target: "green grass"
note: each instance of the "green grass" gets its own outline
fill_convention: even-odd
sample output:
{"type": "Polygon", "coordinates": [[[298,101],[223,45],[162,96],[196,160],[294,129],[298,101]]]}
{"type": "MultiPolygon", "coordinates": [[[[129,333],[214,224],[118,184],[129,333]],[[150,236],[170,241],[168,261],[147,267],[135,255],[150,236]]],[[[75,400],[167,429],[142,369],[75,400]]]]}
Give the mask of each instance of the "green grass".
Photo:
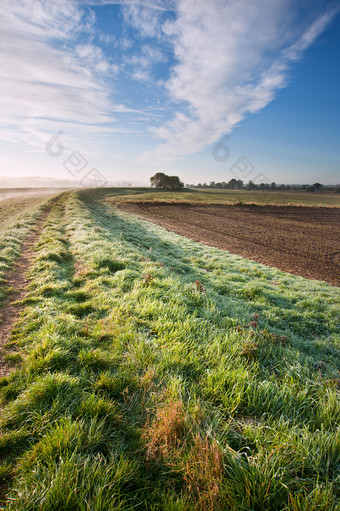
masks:
{"type": "Polygon", "coordinates": [[[46,197],[29,197],[17,199],[7,199],[0,202],[0,305],[7,292],[6,285],[4,278],[7,271],[12,268],[21,251],[22,243],[25,237],[36,223],[37,219],[52,198],[46,197]]]}
{"type": "Polygon", "coordinates": [[[312,193],[293,191],[257,191],[235,190],[217,190],[185,189],[180,192],[165,192],[148,188],[118,188],[114,189],[107,189],[105,193],[109,196],[110,200],[114,202],[131,201],[151,201],[196,203],[221,204],[236,204],[234,203],[249,204],[286,205],[296,205],[334,207],[340,207],[340,195],[330,192],[312,193]]]}
{"type": "Polygon", "coordinates": [[[25,310],[11,338],[21,356],[12,374],[0,381],[2,401],[0,451],[3,506],[10,510],[128,510],[137,509],[166,511],[217,510],[339,510],[340,412],[337,387],[339,375],[339,289],[322,282],[306,280],[194,242],[115,209],[100,200],[108,191],[82,191],[64,194],[54,206],[36,250],[25,310]]]}

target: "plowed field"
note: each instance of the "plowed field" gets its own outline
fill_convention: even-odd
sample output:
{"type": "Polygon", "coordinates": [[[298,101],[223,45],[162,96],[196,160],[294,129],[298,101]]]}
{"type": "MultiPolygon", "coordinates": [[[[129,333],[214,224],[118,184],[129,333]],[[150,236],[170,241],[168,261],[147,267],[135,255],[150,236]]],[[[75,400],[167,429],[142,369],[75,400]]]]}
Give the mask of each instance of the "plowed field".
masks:
{"type": "Polygon", "coordinates": [[[121,209],[158,224],[179,234],[212,246],[217,247],[270,266],[274,266],[284,271],[312,279],[323,280],[334,285],[340,285],[340,209],[336,208],[257,206],[235,206],[211,205],[201,206],[186,204],[172,204],[130,203],[120,205],[121,209]]]}

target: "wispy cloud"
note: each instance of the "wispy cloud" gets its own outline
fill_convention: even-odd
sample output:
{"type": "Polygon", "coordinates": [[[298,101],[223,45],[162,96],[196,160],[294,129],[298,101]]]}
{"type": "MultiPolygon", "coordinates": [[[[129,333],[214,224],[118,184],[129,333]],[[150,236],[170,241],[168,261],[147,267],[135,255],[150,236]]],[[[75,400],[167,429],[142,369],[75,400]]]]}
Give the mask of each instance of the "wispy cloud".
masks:
{"type": "Polygon", "coordinates": [[[315,40],[331,21],[336,11],[331,10],[318,14],[304,22],[300,20],[298,5],[291,0],[247,0],[198,2],[194,0],[178,0],[176,19],[163,23],[162,30],[172,42],[177,63],[166,86],[170,96],[178,105],[177,111],[172,119],[160,128],[153,130],[154,136],[164,141],[153,150],[143,154],[140,160],[164,162],[196,152],[219,139],[222,134],[228,133],[249,113],[258,112],[271,102],[279,89],[286,86],[290,67],[315,40]]]}
{"type": "Polygon", "coordinates": [[[155,11],[159,11],[168,12],[170,9],[175,11],[176,7],[176,0],[138,0],[78,0],[80,4],[83,4],[95,6],[116,5],[133,6],[139,6],[143,8],[151,9],[155,11]]]}
{"type": "Polygon", "coordinates": [[[290,67],[315,40],[331,21],[334,11],[321,8],[329,2],[313,0],[299,3],[294,0],[155,0],[136,1],[129,0],[2,0],[1,33],[0,102],[1,116],[0,139],[38,150],[44,147],[47,136],[61,128],[77,142],[77,149],[92,142],[100,146],[103,141],[110,147],[110,137],[119,132],[125,135],[145,134],[146,146],[155,148],[139,157],[144,162],[163,162],[196,152],[219,139],[222,134],[228,133],[250,113],[258,112],[274,99],[278,90],[288,84],[290,67]],[[112,24],[98,21],[103,13],[102,9],[112,17],[112,24]],[[308,4],[308,16],[304,17],[303,6],[308,4]]]}
{"type": "MultiPolygon", "coordinates": [[[[128,117],[124,123],[116,118],[116,114],[138,117],[143,113],[140,109],[118,103],[115,99],[115,83],[120,71],[120,65],[110,60],[104,53],[103,48],[93,43],[97,30],[95,16],[91,10],[71,1],[59,0],[52,2],[48,0],[24,0],[14,3],[10,0],[3,0],[0,24],[1,39],[0,54],[1,63],[0,76],[0,105],[2,122],[0,129],[0,139],[38,148],[43,147],[47,137],[57,128],[61,126],[71,139],[77,140],[77,147],[81,144],[86,145],[90,141],[100,145],[104,138],[120,131],[124,134],[130,121],[128,117]]],[[[104,44],[114,43],[116,39],[113,34],[105,36],[104,44]]],[[[137,131],[134,124],[131,133],[137,131]]]]}
{"type": "MultiPolygon", "coordinates": [[[[0,99],[3,125],[2,136],[7,132],[13,136],[17,130],[17,141],[22,140],[32,143],[32,132],[41,133],[49,131],[50,119],[66,122],[93,124],[111,120],[110,104],[106,88],[98,78],[98,73],[107,73],[110,69],[110,65],[104,57],[101,49],[92,44],[76,45],[77,38],[82,34],[89,35],[93,29],[93,17],[91,12],[85,13],[72,2],[58,1],[52,3],[48,0],[34,2],[27,0],[13,3],[9,0],[4,0],[2,4],[1,29],[2,43],[0,49],[1,66],[0,99]]],[[[38,137],[36,143],[41,144],[38,137]]]]}
{"type": "Polygon", "coordinates": [[[155,81],[152,76],[153,67],[158,64],[167,62],[167,56],[161,51],[157,47],[153,47],[147,44],[142,44],[138,50],[134,51],[132,55],[126,56],[123,59],[124,70],[135,80],[146,83],[149,87],[155,85],[155,81]]]}
{"type": "Polygon", "coordinates": [[[122,9],[126,19],[134,28],[138,30],[143,37],[154,38],[162,38],[162,19],[167,10],[157,8],[156,2],[153,4],[145,4],[134,2],[124,2],[122,5],[122,9]]]}

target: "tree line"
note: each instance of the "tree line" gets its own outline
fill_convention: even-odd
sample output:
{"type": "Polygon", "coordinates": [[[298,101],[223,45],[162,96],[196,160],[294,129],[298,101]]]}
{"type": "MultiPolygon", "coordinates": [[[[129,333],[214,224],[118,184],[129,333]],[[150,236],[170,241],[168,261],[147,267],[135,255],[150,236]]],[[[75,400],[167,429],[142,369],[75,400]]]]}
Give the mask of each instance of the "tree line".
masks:
{"type": "Polygon", "coordinates": [[[282,190],[299,189],[306,190],[310,192],[321,190],[323,187],[323,185],[319,183],[315,183],[312,185],[289,185],[279,184],[279,185],[274,182],[268,183],[261,183],[257,184],[250,180],[248,183],[244,183],[241,179],[238,180],[233,178],[226,182],[210,182],[210,184],[205,183],[196,185],[191,185],[189,184],[185,186],[197,188],[230,189],[237,190],[282,190]]]}
{"type": "MultiPolygon", "coordinates": [[[[275,182],[269,183],[261,183],[257,184],[250,180],[246,184],[240,179],[231,178],[228,182],[216,182],[212,181],[208,184],[206,183],[195,185],[191,184],[187,184],[186,187],[190,188],[209,189],[220,189],[243,190],[275,190],[279,191],[286,190],[305,190],[309,192],[321,191],[321,189],[328,190],[321,183],[317,182],[312,185],[292,185],[276,184],[275,182]]],[[[184,186],[184,184],[178,176],[170,176],[162,172],[158,172],[150,178],[151,186],[159,189],[171,191],[180,191],[184,186]]],[[[336,188],[336,193],[340,193],[340,188],[336,188]]]]}

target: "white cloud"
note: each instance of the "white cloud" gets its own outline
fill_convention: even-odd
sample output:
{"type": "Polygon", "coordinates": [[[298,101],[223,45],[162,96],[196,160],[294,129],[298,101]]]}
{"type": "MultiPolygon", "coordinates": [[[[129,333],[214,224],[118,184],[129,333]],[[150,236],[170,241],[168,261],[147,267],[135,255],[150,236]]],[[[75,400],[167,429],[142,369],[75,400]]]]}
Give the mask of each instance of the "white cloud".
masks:
{"type": "MultiPolygon", "coordinates": [[[[91,43],[76,44],[82,34],[84,39],[91,40],[94,30],[94,14],[89,10],[85,13],[73,2],[59,0],[52,2],[48,0],[20,0],[14,3],[10,0],[3,0],[0,24],[1,37],[0,56],[1,61],[0,76],[0,106],[2,117],[1,138],[40,147],[56,121],[63,129],[66,125],[76,139],[77,135],[94,140],[94,130],[90,127],[102,123],[113,122],[110,96],[113,86],[108,87],[104,79],[117,73],[117,66],[111,64],[105,57],[101,48],[91,43]]],[[[98,135],[102,130],[96,128],[98,135]]]]}
{"type": "Polygon", "coordinates": [[[129,49],[132,48],[133,44],[133,41],[130,39],[126,37],[121,37],[117,42],[117,47],[118,45],[123,52],[124,52],[129,49]]]}
{"type": "Polygon", "coordinates": [[[152,76],[152,71],[154,66],[162,62],[163,63],[167,61],[167,58],[163,52],[159,49],[146,44],[139,47],[132,55],[123,57],[124,67],[132,78],[138,81],[143,82],[149,86],[159,85],[158,82],[155,82],[152,76]]]}
{"type": "Polygon", "coordinates": [[[164,162],[196,152],[219,139],[222,134],[228,133],[249,113],[258,112],[274,99],[277,91],[287,85],[288,72],[291,62],[297,60],[329,23],[335,13],[330,11],[304,23],[299,19],[297,5],[293,0],[212,0],[208,2],[193,0],[177,0],[177,19],[163,23],[162,30],[172,41],[177,62],[166,85],[171,98],[178,102],[178,109],[172,120],[160,128],[153,131],[154,135],[164,141],[153,150],[142,155],[140,160],[164,162]]]}
{"type": "Polygon", "coordinates": [[[137,28],[140,32],[143,37],[160,37],[161,33],[161,24],[159,20],[161,12],[157,15],[152,8],[152,17],[150,14],[150,10],[144,6],[135,4],[128,4],[123,7],[123,11],[130,24],[137,28]]]}
{"type": "MultiPolygon", "coordinates": [[[[97,0],[2,0],[0,60],[0,106],[2,117],[0,139],[41,150],[50,134],[62,129],[76,142],[75,147],[81,149],[81,143],[90,151],[90,143],[105,144],[114,132],[139,134],[143,132],[159,145],[152,151],[141,156],[144,161],[161,162],[196,152],[232,130],[247,114],[259,111],[275,98],[276,91],[287,85],[289,67],[313,42],[331,20],[333,12],[324,12],[304,20],[298,13],[296,0],[167,0],[123,1],[97,0]],[[124,19],[120,27],[114,19],[117,32],[111,33],[105,23],[105,33],[100,33],[95,15],[89,6],[102,6],[119,5],[124,19]],[[142,83],[131,85],[126,81],[132,78],[142,83]],[[164,71],[164,62],[168,64],[169,77],[164,71]],[[122,82],[115,81],[119,74],[122,82]]],[[[113,155],[109,143],[107,153],[113,155]]]]}
{"type": "Polygon", "coordinates": [[[101,42],[107,45],[110,45],[116,42],[116,38],[114,35],[105,33],[100,33],[99,36],[100,43],[101,42]]]}
{"type": "Polygon", "coordinates": [[[117,5],[130,6],[139,6],[143,8],[151,9],[156,11],[160,11],[167,12],[170,10],[175,10],[175,0],[138,0],[78,0],[78,4],[83,4],[95,6],[117,5]]]}
{"type": "Polygon", "coordinates": [[[87,66],[96,71],[101,72],[106,72],[110,70],[111,66],[108,60],[104,57],[103,52],[101,48],[92,44],[83,44],[75,46],[75,51],[76,55],[80,58],[80,61],[87,62],[87,66]]]}

